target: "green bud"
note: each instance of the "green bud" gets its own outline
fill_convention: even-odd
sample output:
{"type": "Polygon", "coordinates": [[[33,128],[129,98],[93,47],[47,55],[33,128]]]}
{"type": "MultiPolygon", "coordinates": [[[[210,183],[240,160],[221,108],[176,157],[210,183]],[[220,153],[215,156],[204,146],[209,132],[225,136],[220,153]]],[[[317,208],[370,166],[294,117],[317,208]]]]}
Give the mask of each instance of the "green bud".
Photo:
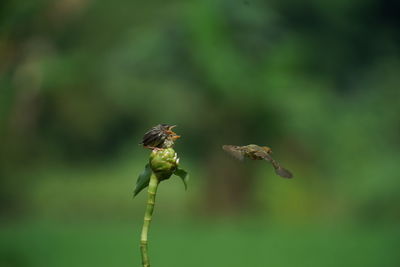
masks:
{"type": "Polygon", "coordinates": [[[152,170],[160,181],[170,178],[170,177],[176,170],[178,166],[179,160],[176,153],[173,148],[167,148],[165,149],[153,150],[150,156],[149,162],[152,170]]]}

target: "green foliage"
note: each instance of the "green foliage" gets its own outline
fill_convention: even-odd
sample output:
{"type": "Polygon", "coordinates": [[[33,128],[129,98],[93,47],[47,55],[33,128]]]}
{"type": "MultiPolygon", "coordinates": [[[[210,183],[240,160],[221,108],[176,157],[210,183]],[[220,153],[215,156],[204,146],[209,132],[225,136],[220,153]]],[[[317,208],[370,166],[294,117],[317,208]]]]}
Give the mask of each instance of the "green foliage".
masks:
{"type": "MultiPolygon", "coordinates": [[[[308,267],[313,266],[336,267],[350,266],[355,267],[374,267],[378,266],[393,267],[398,265],[398,251],[400,235],[396,225],[375,228],[361,225],[356,228],[336,225],[335,229],[329,226],[300,227],[292,228],[281,225],[272,225],[256,219],[250,223],[211,221],[202,223],[186,221],[177,224],[174,216],[173,221],[155,221],[152,227],[152,262],[153,266],[198,267],[210,266],[231,267],[253,266],[258,267],[271,265],[275,267],[308,267]],[[199,251],[208,256],[199,258],[199,251]]],[[[137,234],[137,228],[140,227],[141,219],[133,222],[122,223],[118,222],[71,223],[31,222],[9,226],[5,229],[0,229],[0,266],[43,267],[80,267],[95,266],[99,267],[120,266],[141,266],[138,262],[140,256],[137,244],[132,242],[132,238],[137,234]]]]}
{"type": "Polygon", "coordinates": [[[175,151],[173,148],[166,148],[168,149],[153,150],[150,155],[149,164],[146,164],[144,171],[140,174],[137,180],[136,186],[134,190],[134,197],[141,191],[149,185],[150,178],[152,171],[154,172],[160,181],[162,181],[170,178],[171,175],[174,174],[181,178],[183,182],[186,190],[189,177],[188,173],[184,170],[178,167],[179,160],[175,151]]]}
{"type": "Polygon", "coordinates": [[[181,178],[183,183],[184,183],[185,189],[186,191],[187,189],[187,183],[189,179],[189,175],[188,174],[185,170],[178,168],[177,168],[174,173],[176,175],[181,178]]]}
{"type": "MultiPolygon", "coordinates": [[[[276,220],[285,211],[294,215],[293,220],[323,218],[327,206],[332,209],[331,216],[336,219],[354,219],[366,221],[398,219],[397,212],[400,198],[395,189],[400,186],[397,164],[400,153],[398,121],[400,92],[399,21],[395,1],[310,1],[303,3],[292,1],[174,1],[166,8],[162,1],[140,2],[122,0],[112,1],[18,1],[6,0],[1,2],[0,33],[0,189],[2,208],[9,214],[54,210],[54,214],[96,216],[97,212],[111,213],[115,211],[110,203],[131,178],[125,175],[139,169],[119,171],[116,167],[121,162],[136,159],[131,166],[141,166],[143,157],[137,145],[145,129],[161,122],[178,124],[183,138],[178,145],[190,167],[199,171],[198,192],[193,192],[188,203],[200,203],[206,211],[209,204],[205,199],[218,199],[213,206],[221,215],[236,208],[238,214],[247,211],[256,192],[261,210],[276,220]],[[220,146],[227,143],[241,145],[252,143],[271,146],[278,160],[298,178],[289,185],[283,186],[261,166],[253,166],[250,173],[242,165],[225,161],[225,155],[221,155],[220,146]],[[95,175],[100,169],[109,176],[95,175]],[[239,178],[246,172],[246,184],[239,178]],[[114,197],[102,198],[110,192],[114,197]]],[[[174,201],[172,192],[167,201],[174,201]]]]}
{"type": "Polygon", "coordinates": [[[134,196],[136,196],[141,191],[149,185],[151,175],[152,171],[149,164],[146,164],[144,170],[139,176],[137,180],[135,189],[134,190],[134,196]]]}

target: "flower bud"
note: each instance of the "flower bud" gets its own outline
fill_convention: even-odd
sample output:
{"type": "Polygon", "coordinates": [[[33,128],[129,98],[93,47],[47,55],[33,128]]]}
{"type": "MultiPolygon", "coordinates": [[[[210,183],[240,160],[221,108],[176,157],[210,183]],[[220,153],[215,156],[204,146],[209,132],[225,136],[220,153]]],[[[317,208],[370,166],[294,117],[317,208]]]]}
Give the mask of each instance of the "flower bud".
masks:
{"type": "Polygon", "coordinates": [[[170,176],[174,173],[177,168],[179,160],[176,153],[173,148],[165,148],[167,149],[163,149],[153,150],[151,154],[150,155],[149,163],[152,170],[154,172],[160,182],[161,181],[170,178],[170,176]]]}

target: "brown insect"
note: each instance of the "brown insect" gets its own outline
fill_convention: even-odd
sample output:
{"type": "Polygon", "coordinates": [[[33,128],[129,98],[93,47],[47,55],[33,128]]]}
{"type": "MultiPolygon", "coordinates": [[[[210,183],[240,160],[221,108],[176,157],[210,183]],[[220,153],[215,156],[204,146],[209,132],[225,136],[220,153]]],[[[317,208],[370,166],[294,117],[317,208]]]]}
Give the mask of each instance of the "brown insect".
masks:
{"type": "Polygon", "coordinates": [[[232,155],[237,159],[242,160],[246,157],[255,160],[265,160],[271,163],[275,170],[276,174],[284,178],[292,178],[293,176],[291,172],[284,168],[276,161],[271,157],[272,151],[270,147],[264,146],[260,146],[253,144],[244,146],[226,145],[223,146],[223,149],[232,155]]]}

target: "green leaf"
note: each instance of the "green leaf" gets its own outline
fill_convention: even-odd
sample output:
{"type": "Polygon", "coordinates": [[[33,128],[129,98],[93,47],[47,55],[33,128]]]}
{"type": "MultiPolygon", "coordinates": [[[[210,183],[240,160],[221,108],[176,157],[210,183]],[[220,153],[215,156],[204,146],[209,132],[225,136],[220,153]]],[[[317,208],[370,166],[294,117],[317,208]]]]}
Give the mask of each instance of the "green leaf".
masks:
{"type": "Polygon", "coordinates": [[[175,175],[179,176],[182,180],[184,184],[185,188],[186,191],[187,189],[187,183],[189,179],[189,177],[188,173],[184,170],[183,169],[177,168],[174,173],[175,175]]]}
{"type": "Polygon", "coordinates": [[[134,197],[139,193],[145,188],[149,185],[151,175],[152,171],[149,164],[146,164],[144,171],[140,174],[137,180],[135,189],[134,190],[134,197]]]}

